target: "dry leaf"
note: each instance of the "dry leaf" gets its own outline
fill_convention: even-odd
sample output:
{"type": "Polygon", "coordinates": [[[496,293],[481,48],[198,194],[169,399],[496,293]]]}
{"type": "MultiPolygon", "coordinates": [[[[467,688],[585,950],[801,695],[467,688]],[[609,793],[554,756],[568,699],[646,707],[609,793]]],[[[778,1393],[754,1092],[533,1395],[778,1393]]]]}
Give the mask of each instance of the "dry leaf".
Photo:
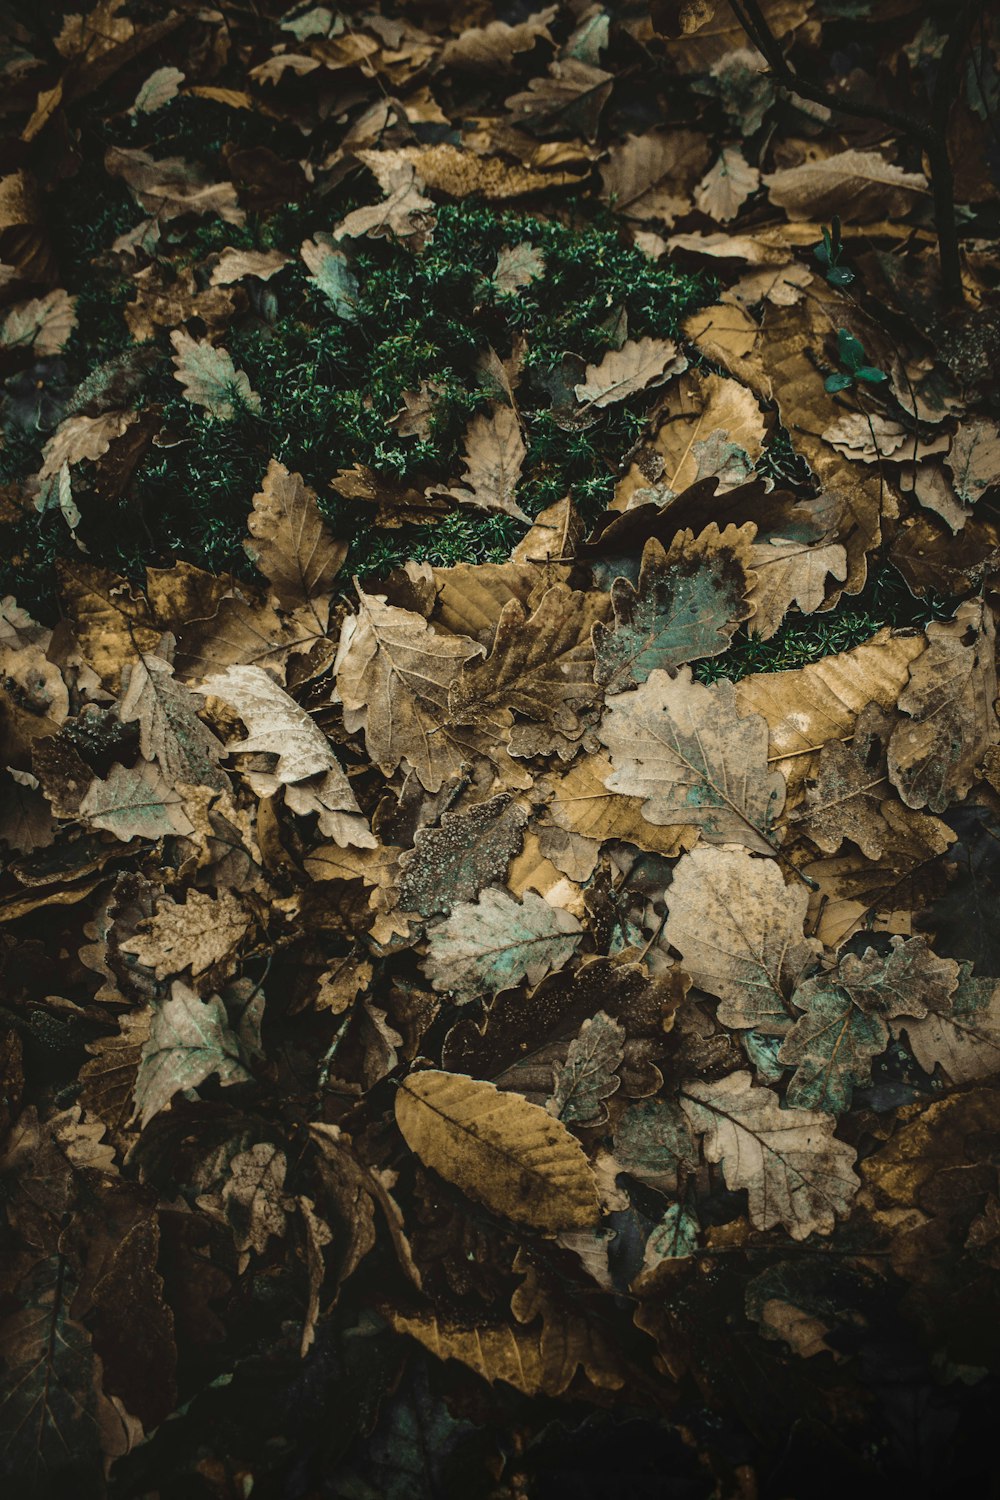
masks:
{"type": "Polygon", "coordinates": [[[668,918],[663,933],[697,986],[719,999],[718,1017],[724,1025],[739,1028],[754,1027],[766,1035],[782,1035],[791,1025],[790,999],[794,989],[819,956],[820,944],[803,936],[809,891],[801,882],[786,886],[777,863],[753,858],[746,850],[700,848],[682,856],[667,893],[668,918]]]}
{"type": "Polygon", "coordinates": [[[812,1233],[831,1234],[837,1219],[847,1216],[860,1183],[853,1170],[856,1154],[853,1148],[833,1136],[833,1120],[809,1111],[783,1110],[771,1090],[754,1087],[749,1073],[734,1073],[715,1083],[685,1083],[680,1101],[694,1128],[704,1134],[708,1160],[721,1162],[729,1190],[747,1188],[751,1221],[760,1230],[782,1223],[794,1240],[802,1240],[812,1233]]]}
{"type": "Polygon", "coordinates": [[[627,398],[651,386],[658,385],[687,367],[687,359],[678,353],[676,344],[670,339],[643,338],[623,345],[621,349],[609,351],[598,364],[587,365],[586,381],[574,387],[577,400],[593,407],[602,408],[627,398]]]}
{"type": "Polygon", "coordinates": [[[432,1169],[493,1211],[547,1234],[597,1223],[599,1211],[596,1183],[582,1149],[564,1127],[546,1112],[516,1094],[499,1092],[492,1084],[436,1070],[410,1074],[396,1094],[396,1120],[409,1147],[432,1169]]]}
{"type": "Polygon", "coordinates": [[[858,224],[905,214],[918,205],[928,192],[927,180],[922,173],[908,173],[889,162],[877,152],[850,149],[772,173],[762,179],[772,203],[785,210],[790,218],[829,222],[834,215],[842,214],[858,224]]]}
{"type": "Polygon", "coordinates": [[[563,967],[581,940],[582,928],[575,917],[528,890],[520,902],[498,886],[484,889],[476,902],[455,902],[447,919],[429,931],[429,953],[423,965],[436,990],[449,991],[456,1003],[463,1003],[483,994],[493,996],[525,979],[537,985],[550,969],[563,967]]]}
{"type": "Polygon", "coordinates": [[[767,768],[767,724],[760,715],[739,716],[733,685],[724,679],[708,687],[692,680],[690,668],[681,668],[673,679],[666,672],[655,670],[640,688],[609,698],[599,733],[603,743],[608,746],[615,769],[607,784],[610,791],[645,797],[642,815],[650,823],[695,825],[703,839],[713,843],[740,843],[758,852],[773,853],[769,830],[781,812],[785,795],[782,775],[767,768]]]}

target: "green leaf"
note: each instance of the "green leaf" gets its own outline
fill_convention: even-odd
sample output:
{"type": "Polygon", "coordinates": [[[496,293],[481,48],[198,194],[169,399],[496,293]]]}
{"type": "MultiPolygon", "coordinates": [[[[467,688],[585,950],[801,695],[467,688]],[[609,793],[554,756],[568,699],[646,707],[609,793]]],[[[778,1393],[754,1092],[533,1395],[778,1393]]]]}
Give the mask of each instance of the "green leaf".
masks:
{"type": "Polygon", "coordinates": [[[832,394],[850,387],[853,383],[853,376],[841,373],[836,373],[827,377],[824,383],[824,388],[827,392],[832,394]]]}
{"type": "Polygon", "coordinates": [[[884,381],[888,378],[886,373],[876,367],[866,366],[862,366],[855,371],[856,377],[861,380],[871,384],[876,384],[884,381]]]}
{"type": "Polygon", "coordinates": [[[836,286],[846,286],[855,280],[855,273],[846,267],[836,266],[831,266],[826,275],[826,279],[829,284],[836,286]]]}
{"type": "Polygon", "coordinates": [[[856,372],[864,362],[866,357],[863,345],[857,338],[846,329],[840,328],[837,335],[838,350],[841,361],[851,372],[856,372]]]}

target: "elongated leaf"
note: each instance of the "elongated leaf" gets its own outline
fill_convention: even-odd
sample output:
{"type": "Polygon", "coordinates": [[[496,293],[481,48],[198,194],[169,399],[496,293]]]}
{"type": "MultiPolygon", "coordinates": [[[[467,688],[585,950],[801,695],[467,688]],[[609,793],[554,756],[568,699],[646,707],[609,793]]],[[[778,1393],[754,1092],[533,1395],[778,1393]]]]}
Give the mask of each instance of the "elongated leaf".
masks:
{"type": "Polygon", "coordinates": [[[550,1233],[595,1224],[599,1215],[596,1183],[581,1147],[558,1120],[517,1094],[500,1092],[492,1084],[436,1070],[410,1074],[396,1093],[396,1120],[408,1145],[426,1164],[478,1202],[516,1222],[550,1233]]]}

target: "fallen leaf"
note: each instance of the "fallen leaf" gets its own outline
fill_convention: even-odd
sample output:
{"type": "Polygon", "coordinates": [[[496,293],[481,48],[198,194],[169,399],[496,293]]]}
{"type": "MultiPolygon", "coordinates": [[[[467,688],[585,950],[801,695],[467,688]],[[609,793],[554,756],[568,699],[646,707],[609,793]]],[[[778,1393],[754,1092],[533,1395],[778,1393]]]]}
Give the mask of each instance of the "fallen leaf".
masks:
{"type": "Polygon", "coordinates": [[[602,408],[627,398],[651,386],[657,385],[686,368],[687,359],[678,353],[676,344],[670,339],[643,338],[623,345],[621,349],[611,349],[599,363],[587,365],[585,382],[575,386],[577,400],[589,406],[602,408]]]}
{"type": "Polygon", "coordinates": [[[191,404],[205,407],[211,415],[222,420],[232,420],[241,407],[255,414],[261,412],[261,398],[250,386],[249,379],[244,371],[236,369],[226,350],[215,347],[206,340],[196,341],[179,329],[171,333],[171,342],[176,352],[173,358],[176,379],[181,383],[184,396],[191,404]]]}
{"type": "Polygon", "coordinates": [[[676,951],[695,984],[720,1001],[717,1013],[722,1024],[736,1028],[754,1027],[766,1035],[784,1035],[789,1029],[793,1014],[789,1003],[794,990],[817,960],[821,945],[803,935],[809,893],[801,882],[786,886],[777,863],[753,858],[746,850],[703,848],[682,856],[667,893],[666,939],[676,951]]]}
{"type": "Polygon", "coordinates": [[[558,1120],[516,1094],[499,1092],[492,1084],[436,1070],[410,1074],[396,1093],[396,1120],[407,1144],[430,1168],[494,1212],[545,1233],[595,1224],[599,1215],[596,1183],[581,1147],[558,1120]]]}
{"type": "Polygon", "coordinates": [[[455,902],[447,919],[428,932],[429,951],[423,965],[435,989],[450,992],[457,1003],[464,1003],[482,994],[496,995],[500,990],[517,985],[523,978],[536,985],[551,968],[561,968],[578,946],[583,930],[575,917],[529,890],[520,902],[498,886],[483,890],[475,902],[455,902]]]}
{"type": "Polygon", "coordinates": [[[706,1157],[721,1162],[729,1190],[747,1189],[751,1222],[761,1230],[782,1223],[794,1240],[803,1240],[813,1233],[831,1234],[838,1218],[845,1218],[860,1184],[853,1170],[856,1154],[853,1148],[833,1136],[834,1122],[827,1116],[809,1111],[783,1110],[771,1090],[754,1087],[750,1073],[733,1073],[715,1083],[685,1082],[680,1101],[694,1129],[704,1134],[706,1157]]]}
{"type": "Polygon", "coordinates": [[[155,1007],[149,1037],[143,1045],[135,1087],[135,1112],[143,1127],[181,1091],[192,1090],[216,1073],[221,1084],[228,1085],[248,1080],[249,1076],[241,1060],[238,1043],[230,1029],[222,1001],[216,994],[204,1001],[182,982],[176,979],[171,986],[170,996],[155,1007]]]}
{"type": "Polygon", "coordinates": [[[774,852],[769,833],[785,801],[782,775],[767,768],[767,724],[760,715],[740,716],[732,683],[724,679],[708,687],[692,680],[690,668],[680,668],[675,677],[656,669],[638,689],[609,698],[599,732],[610,751],[615,773],[607,781],[608,790],[646,798],[641,812],[648,823],[696,825],[704,839],[714,843],[739,843],[759,852],[774,852]]]}
{"type": "Polygon", "coordinates": [[[889,162],[879,152],[850,149],[764,176],[763,182],[772,203],[787,212],[790,218],[829,222],[835,214],[849,215],[855,223],[869,223],[880,218],[906,214],[928,193],[928,181],[921,172],[909,173],[889,162]]]}
{"type": "Polygon", "coordinates": [[[738,625],[751,614],[746,598],[752,587],[749,573],[751,529],[729,526],[721,533],[714,523],[695,539],[690,531],[677,532],[668,553],[654,537],[645,542],[637,587],[619,577],[612,586],[613,625],[594,624],[595,679],[613,693],[647,680],[651,672],[718,655],[727,649],[738,625]]]}

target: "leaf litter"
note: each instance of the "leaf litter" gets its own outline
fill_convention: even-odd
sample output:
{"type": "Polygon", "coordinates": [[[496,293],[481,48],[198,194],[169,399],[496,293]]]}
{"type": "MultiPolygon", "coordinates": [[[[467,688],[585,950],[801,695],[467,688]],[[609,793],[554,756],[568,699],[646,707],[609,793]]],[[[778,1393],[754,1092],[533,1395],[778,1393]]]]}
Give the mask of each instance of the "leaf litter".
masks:
{"type": "MultiPolygon", "coordinates": [[[[946,1474],[970,1474],[996,1384],[1000,991],[994,915],[1000,857],[996,651],[998,434],[990,352],[996,345],[995,275],[972,220],[998,184],[963,160],[965,307],[947,319],[937,298],[926,164],[857,120],[783,96],[726,6],[549,7],[515,21],[407,4],[358,13],[296,7],[276,26],[237,7],[163,14],[105,0],[65,22],[43,59],[24,24],[5,64],[22,139],[0,184],[5,420],[36,422],[40,461],[2,489],[3,516],[60,527],[56,616],[2,600],[0,1167],[9,1247],[3,1271],[1,1465],[17,1494],[150,1495],[169,1479],[211,1494],[542,1496],[580,1451],[659,1456],[699,1496],[805,1494],[816,1465],[863,1490],[913,1470],[903,1411],[944,1413],[920,1450],[933,1494],[946,1474]],[[415,365],[385,428],[424,456],[402,468],[359,446],[320,480],[293,461],[242,334],[267,330],[292,275],[341,327],[356,325],[376,250],[427,258],[453,199],[522,204],[558,224],[573,194],[601,202],[624,246],[715,280],[680,328],[633,327],[617,303],[585,347],[534,350],[515,313],[554,274],[550,251],[517,228],[485,257],[475,293],[511,314],[471,402],[455,407],[453,383],[415,365]],[[231,571],[160,555],[118,572],[87,531],[96,497],[126,497],[138,468],[198,433],[250,433],[260,460],[231,571]],[[99,168],[141,213],[100,263],[132,286],[116,361],[54,397],[94,310],[59,270],[42,207],[87,97],[114,98],[136,145],[110,139],[99,168]],[[894,568],[910,590],[911,621],[787,670],[744,674],[734,652],[836,614],[894,568]],[[343,518],[325,489],[362,508],[373,531],[503,518],[505,547],[487,561],[413,558],[375,578],[351,577],[343,518]],[[204,108],[266,121],[283,148],[226,146],[216,167],[155,149],[158,120],[204,108]],[[601,506],[535,486],[543,435],[568,448],[593,432],[618,445],[601,506]],[[330,203],[323,223],[262,242],[255,226],[319,180],[330,203]],[[633,75],[669,69],[677,119],[632,103],[633,75]],[[421,473],[441,420],[456,426],[447,472],[421,473]]],[[[786,46],[812,52],[840,37],[840,11],[804,3],[763,7],[786,46]]],[[[950,129],[974,129],[998,35],[989,16],[973,38],[950,129]]],[[[915,68],[936,57],[934,25],[905,5],[893,16],[915,68]]]]}

